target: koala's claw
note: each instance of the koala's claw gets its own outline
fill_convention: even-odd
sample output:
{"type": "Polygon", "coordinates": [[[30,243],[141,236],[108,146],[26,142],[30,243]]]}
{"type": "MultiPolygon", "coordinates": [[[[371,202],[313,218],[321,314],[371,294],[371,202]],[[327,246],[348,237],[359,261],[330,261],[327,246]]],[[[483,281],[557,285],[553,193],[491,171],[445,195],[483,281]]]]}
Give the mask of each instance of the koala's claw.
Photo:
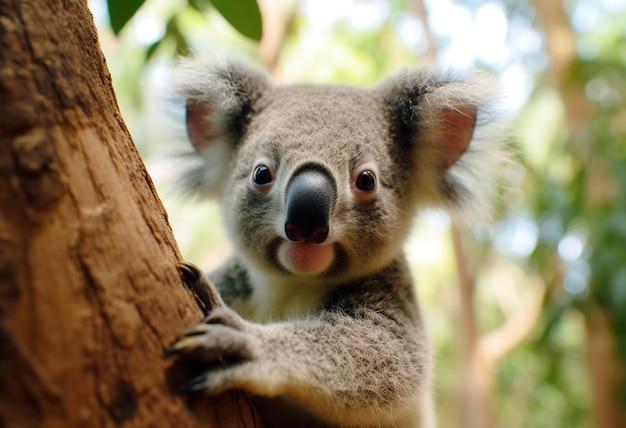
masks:
{"type": "Polygon", "coordinates": [[[198,336],[209,333],[212,326],[211,324],[218,324],[216,323],[207,323],[203,322],[203,323],[195,325],[186,329],[180,334],[179,339],[181,340],[187,337],[191,337],[198,336]]]}
{"type": "Polygon", "coordinates": [[[186,382],[179,386],[179,391],[182,393],[191,393],[196,392],[202,390],[206,388],[207,380],[207,374],[206,372],[192,378],[186,382]]]}
{"type": "Polygon", "coordinates": [[[171,356],[188,351],[196,347],[197,347],[197,341],[192,337],[188,338],[183,338],[178,340],[169,347],[165,352],[165,356],[171,356]]]}
{"type": "Polygon", "coordinates": [[[182,280],[187,284],[192,284],[202,280],[202,273],[199,268],[192,264],[187,262],[182,262],[177,264],[177,268],[182,280]]]}

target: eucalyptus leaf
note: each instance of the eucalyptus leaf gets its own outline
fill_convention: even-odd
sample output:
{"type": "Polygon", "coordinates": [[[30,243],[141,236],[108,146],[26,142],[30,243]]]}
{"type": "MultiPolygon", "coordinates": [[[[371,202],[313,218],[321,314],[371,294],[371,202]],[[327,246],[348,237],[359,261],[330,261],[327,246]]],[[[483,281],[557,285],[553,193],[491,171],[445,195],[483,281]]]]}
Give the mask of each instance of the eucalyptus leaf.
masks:
{"type": "Polygon", "coordinates": [[[160,39],[153,43],[149,46],[146,52],[146,60],[150,60],[152,57],[156,52],[161,45],[161,44],[164,39],[165,38],[160,38],[160,39]]]}
{"type": "Polygon", "coordinates": [[[212,4],[220,13],[234,28],[245,36],[257,41],[261,40],[262,34],[262,21],[260,11],[256,0],[211,0],[212,4]]]}
{"type": "Polygon", "coordinates": [[[117,36],[125,25],[132,17],[144,2],[144,0],[107,0],[107,4],[109,13],[109,17],[112,30],[117,36]]]}

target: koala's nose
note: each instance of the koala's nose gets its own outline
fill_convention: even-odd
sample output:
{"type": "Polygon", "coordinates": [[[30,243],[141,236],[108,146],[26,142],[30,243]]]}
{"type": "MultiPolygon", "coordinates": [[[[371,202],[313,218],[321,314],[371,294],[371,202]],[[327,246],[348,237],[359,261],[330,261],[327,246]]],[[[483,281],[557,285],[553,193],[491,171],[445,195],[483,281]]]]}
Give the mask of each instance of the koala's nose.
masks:
{"type": "Polygon", "coordinates": [[[285,232],[287,237],[290,241],[299,242],[305,241],[310,243],[317,244],[324,242],[328,235],[330,214],[336,198],[336,185],[330,174],[320,167],[312,166],[300,170],[293,176],[287,188],[286,197],[286,209],[285,232]]]}

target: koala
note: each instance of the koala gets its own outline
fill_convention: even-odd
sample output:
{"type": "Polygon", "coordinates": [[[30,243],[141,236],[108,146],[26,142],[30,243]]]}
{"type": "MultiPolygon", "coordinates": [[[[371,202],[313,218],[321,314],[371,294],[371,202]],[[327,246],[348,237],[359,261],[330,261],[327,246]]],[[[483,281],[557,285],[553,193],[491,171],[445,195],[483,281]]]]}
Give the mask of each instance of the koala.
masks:
{"type": "Polygon", "coordinates": [[[191,265],[184,265],[185,277],[207,306],[205,321],[184,331],[170,349],[169,353],[200,368],[181,389],[186,392],[201,391],[212,396],[233,389],[250,392],[266,427],[434,427],[431,350],[409,270],[402,248],[417,210],[437,206],[468,217],[482,210],[493,168],[488,165],[502,156],[498,143],[485,132],[493,121],[494,88],[490,78],[478,71],[459,76],[426,67],[403,72],[371,88],[306,84],[274,85],[261,71],[238,63],[215,67],[189,62],[176,67],[174,88],[186,111],[186,129],[191,145],[180,176],[182,186],[198,194],[221,196],[225,226],[234,249],[232,257],[206,278],[191,265]]]}

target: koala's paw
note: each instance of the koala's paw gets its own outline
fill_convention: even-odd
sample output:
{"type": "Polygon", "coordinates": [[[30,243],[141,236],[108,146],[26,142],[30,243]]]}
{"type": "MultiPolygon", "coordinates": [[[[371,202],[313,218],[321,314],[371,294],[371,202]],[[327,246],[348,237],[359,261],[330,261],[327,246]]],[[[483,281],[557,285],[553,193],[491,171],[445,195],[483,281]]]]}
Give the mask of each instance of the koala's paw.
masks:
{"type": "Polygon", "coordinates": [[[248,389],[250,382],[257,383],[250,378],[254,376],[254,365],[261,365],[263,353],[262,341],[256,332],[249,328],[249,324],[228,307],[222,306],[212,310],[202,323],[184,330],[175,342],[167,351],[167,355],[175,356],[180,360],[187,360],[190,366],[195,367],[189,380],[180,387],[181,392],[190,392],[202,390],[212,394],[217,394],[229,389],[241,388],[248,389]]]}
{"type": "Polygon", "coordinates": [[[245,331],[246,322],[230,309],[222,306],[214,309],[210,312],[203,322],[183,331],[172,346],[167,351],[167,355],[177,355],[197,361],[207,363],[230,361],[242,361],[254,360],[260,355],[261,341],[254,333],[245,331]]]}

